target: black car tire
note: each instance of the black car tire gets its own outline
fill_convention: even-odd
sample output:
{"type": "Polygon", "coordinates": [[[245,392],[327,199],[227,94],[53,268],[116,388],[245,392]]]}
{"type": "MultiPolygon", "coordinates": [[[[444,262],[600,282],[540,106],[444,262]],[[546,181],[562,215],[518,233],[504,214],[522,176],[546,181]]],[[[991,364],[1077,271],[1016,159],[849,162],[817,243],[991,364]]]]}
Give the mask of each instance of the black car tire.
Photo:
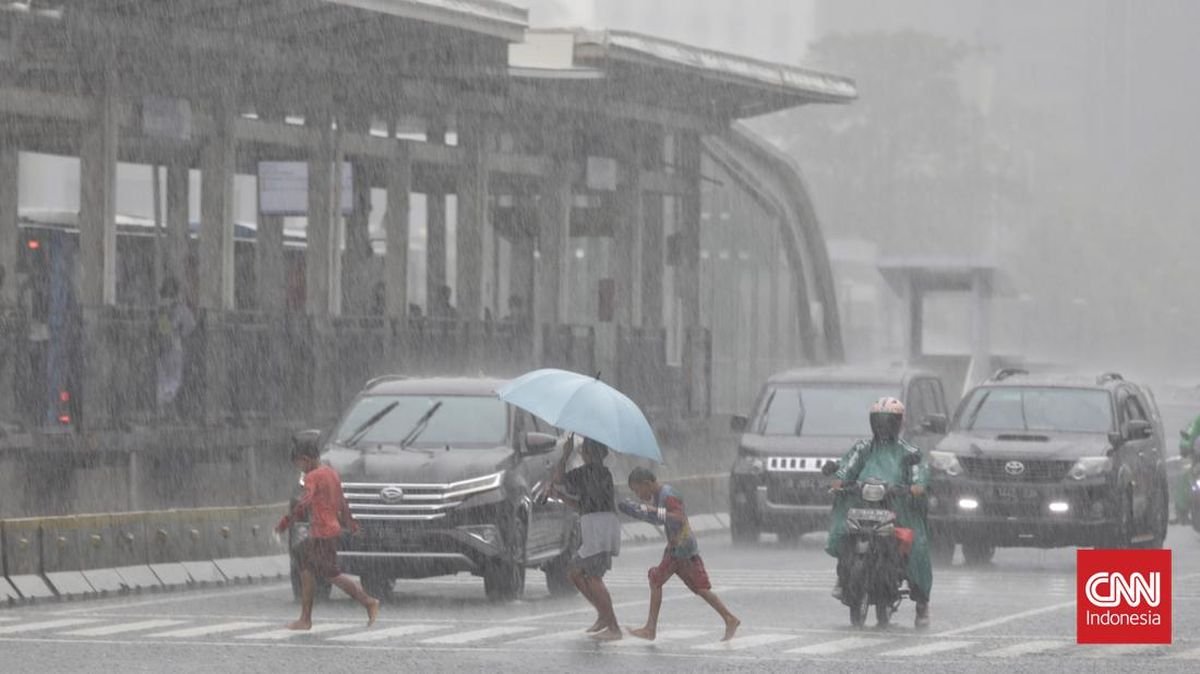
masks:
{"type": "Polygon", "coordinates": [[[524,594],[526,571],[524,564],[527,535],[527,525],[523,514],[514,518],[510,533],[505,539],[510,541],[508,557],[489,560],[483,574],[486,595],[489,600],[496,602],[515,600],[524,594]]]}
{"type": "Polygon", "coordinates": [[[1132,543],[1134,523],[1132,500],[1132,495],[1128,488],[1122,490],[1117,502],[1116,517],[1110,529],[1105,546],[1111,549],[1128,549],[1133,547],[1132,543]]]}
{"type": "Polygon", "coordinates": [[[375,573],[365,573],[360,578],[362,587],[367,594],[381,601],[386,601],[390,599],[394,582],[394,580],[385,576],[375,573]]]}
{"type": "Polygon", "coordinates": [[[731,507],[730,514],[730,530],[732,543],[737,546],[756,545],[760,540],[761,528],[753,514],[737,507],[731,507]]]}
{"type": "Polygon", "coordinates": [[[963,555],[966,565],[975,567],[987,565],[991,563],[996,549],[994,544],[975,541],[976,542],[964,542],[962,544],[963,555]]]}
{"type": "Polygon", "coordinates": [[[890,605],[882,603],[876,604],[876,626],[880,629],[884,629],[888,627],[890,623],[890,619],[892,615],[892,609],[890,605]]]}
{"type": "Polygon", "coordinates": [[[790,528],[782,528],[777,533],[778,539],[780,544],[785,547],[797,547],[799,544],[804,532],[798,529],[790,528]]]}
{"type": "Polygon", "coordinates": [[[1169,492],[1164,479],[1160,479],[1156,487],[1149,516],[1149,524],[1153,538],[1141,546],[1150,549],[1161,549],[1165,542],[1169,525],[1169,492]]]}

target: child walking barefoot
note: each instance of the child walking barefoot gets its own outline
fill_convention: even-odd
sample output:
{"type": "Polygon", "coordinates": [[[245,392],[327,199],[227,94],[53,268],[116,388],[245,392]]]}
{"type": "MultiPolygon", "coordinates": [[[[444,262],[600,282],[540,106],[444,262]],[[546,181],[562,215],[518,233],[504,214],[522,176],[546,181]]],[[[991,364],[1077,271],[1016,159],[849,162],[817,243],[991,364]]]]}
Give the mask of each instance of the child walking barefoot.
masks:
{"type": "Polygon", "coordinates": [[[661,563],[648,571],[651,593],[648,619],[644,627],[628,630],[632,636],[653,641],[656,637],[657,624],[662,601],[662,588],[672,575],[677,575],[691,591],[706,601],[721,617],[726,625],[722,642],[733,638],[741,622],[733,615],[713,591],[702,560],[698,552],[698,543],[690,528],[682,498],[670,485],[660,484],[653,473],[644,468],[639,467],[630,472],[628,484],[642,502],[628,500],[620,504],[621,511],[630,516],[665,528],[668,540],[661,563]]]}

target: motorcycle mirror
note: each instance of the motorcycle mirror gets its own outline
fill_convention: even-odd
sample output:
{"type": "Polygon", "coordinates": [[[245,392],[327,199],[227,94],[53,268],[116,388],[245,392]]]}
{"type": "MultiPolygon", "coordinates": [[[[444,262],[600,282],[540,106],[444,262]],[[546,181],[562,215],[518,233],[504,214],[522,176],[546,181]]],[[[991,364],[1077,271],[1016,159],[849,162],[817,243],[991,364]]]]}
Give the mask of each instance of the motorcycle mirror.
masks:
{"type": "Polygon", "coordinates": [[[824,463],[821,468],[821,471],[824,476],[832,476],[839,468],[839,461],[832,460],[824,463]]]}

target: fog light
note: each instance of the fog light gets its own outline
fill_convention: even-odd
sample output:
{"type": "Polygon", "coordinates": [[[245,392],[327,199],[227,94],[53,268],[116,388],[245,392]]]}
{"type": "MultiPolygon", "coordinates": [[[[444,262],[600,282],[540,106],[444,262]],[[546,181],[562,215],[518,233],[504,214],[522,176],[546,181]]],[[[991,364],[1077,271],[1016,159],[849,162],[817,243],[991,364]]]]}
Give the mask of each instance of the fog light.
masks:
{"type": "Polygon", "coordinates": [[[1066,502],[1051,502],[1048,507],[1051,512],[1056,513],[1065,513],[1069,511],[1069,504],[1066,502]]]}
{"type": "Polygon", "coordinates": [[[961,498],[958,502],[958,507],[963,510],[973,511],[977,509],[979,505],[978,500],[971,498],[961,498]]]}
{"type": "Polygon", "coordinates": [[[467,526],[459,527],[459,530],[488,545],[496,546],[500,541],[499,530],[493,525],[476,525],[474,526],[467,526]]]}

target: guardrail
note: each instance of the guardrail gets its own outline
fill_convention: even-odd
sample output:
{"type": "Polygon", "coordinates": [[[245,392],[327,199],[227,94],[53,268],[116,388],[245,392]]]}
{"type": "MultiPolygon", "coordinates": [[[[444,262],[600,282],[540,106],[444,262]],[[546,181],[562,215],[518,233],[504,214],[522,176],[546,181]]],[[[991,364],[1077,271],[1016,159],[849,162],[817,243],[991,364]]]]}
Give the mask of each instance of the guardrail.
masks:
{"type": "Polygon", "coordinates": [[[288,572],[286,542],[276,541],[271,531],[287,504],[270,505],[8,519],[0,520],[0,559],[4,575],[0,580],[0,600],[11,603],[44,599],[65,599],[148,590],[158,590],[201,585],[245,582],[285,576],[288,572]]]}

